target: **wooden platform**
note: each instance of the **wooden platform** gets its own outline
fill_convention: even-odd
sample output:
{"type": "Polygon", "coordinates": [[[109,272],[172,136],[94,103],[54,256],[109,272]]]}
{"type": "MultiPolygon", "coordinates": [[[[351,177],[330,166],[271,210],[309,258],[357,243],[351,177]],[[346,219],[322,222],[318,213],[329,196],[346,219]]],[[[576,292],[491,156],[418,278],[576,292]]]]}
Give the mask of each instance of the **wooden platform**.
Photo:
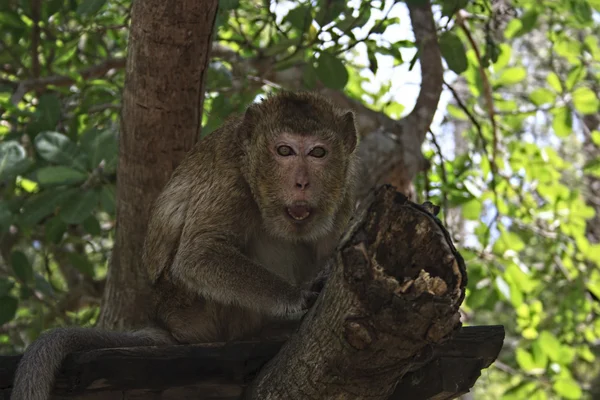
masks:
{"type": "MultiPolygon", "coordinates": [[[[237,343],[106,349],[70,354],[63,365],[63,370],[58,379],[53,399],[82,399],[91,400],[128,399],[238,399],[246,386],[253,378],[259,369],[278,352],[283,342],[241,342],[237,343]]],[[[481,370],[488,367],[498,356],[504,340],[504,328],[500,326],[463,327],[452,340],[434,349],[425,349],[398,385],[392,399],[452,399],[468,392],[480,375],[481,370]]],[[[8,400],[14,374],[20,355],[0,357],[0,399],[8,400]]]]}

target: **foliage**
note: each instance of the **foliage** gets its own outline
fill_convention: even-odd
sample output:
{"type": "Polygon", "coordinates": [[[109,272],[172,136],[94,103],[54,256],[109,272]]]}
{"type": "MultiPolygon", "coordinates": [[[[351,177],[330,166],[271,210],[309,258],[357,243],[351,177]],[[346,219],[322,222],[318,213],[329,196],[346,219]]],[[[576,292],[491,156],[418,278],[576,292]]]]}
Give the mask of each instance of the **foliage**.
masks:
{"type": "MultiPolygon", "coordinates": [[[[433,167],[416,178],[418,198],[439,204],[469,267],[469,285],[464,310],[468,324],[504,324],[507,330],[506,346],[498,363],[477,383],[476,398],[590,398],[600,390],[592,384],[599,377],[600,307],[600,246],[589,225],[600,208],[600,200],[589,190],[591,179],[600,179],[600,131],[585,118],[599,114],[600,72],[600,4],[597,0],[519,1],[516,9],[501,6],[506,2],[454,0],[435,4],[440,46],[446,65],[446,88],[454,100],[438,110],[444,121],[434,126],[423,148],[433,167]]],[[[58,325],[94,323],[115,225],[115,176],[120,95],[123,85],[130,2],[125,0],[33,1],[8,0],[0,4],[0,295],[0,351],[20,351],[44,329],[58,325]]],[[[389,1],[316,1],[282,2],[221,0],[217,23],[217,42],[231,52],[215,52],[208,72],[203,135],[209,134],[231,113],[238,112],[257,96],[280,86],[314,88],[320,85],[340,90],[374,110],[396,119],[403,114],[406,99],[391,92],[390,69],[413,69],[420,51],[410,36],[398,38],[396,28],[410,23],[397,12],[406,5],[389,1]],[[279,80],[277,73],[302,68],[296,84],[279,80]],[[269,69],[264,67],[258,60],[270,60],[269,69]]]]}

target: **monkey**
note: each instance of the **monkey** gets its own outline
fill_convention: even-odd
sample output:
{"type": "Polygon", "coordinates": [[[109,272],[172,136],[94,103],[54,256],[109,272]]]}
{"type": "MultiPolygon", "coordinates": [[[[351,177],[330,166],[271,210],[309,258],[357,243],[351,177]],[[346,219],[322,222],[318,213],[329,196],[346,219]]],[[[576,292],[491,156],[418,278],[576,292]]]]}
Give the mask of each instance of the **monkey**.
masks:
{"type": "Polygon", "coordinates": [[[229,117],[222,126],[197,142],[177,167],[151,208],[141,261],[152,289],[148,328],[134,332],[114,332],[88,328],[61,328],[42,334],[26,351],[16,371],[11,400],[48,400],[62,361],[71,352],[102,348],[234,341],[259,336],[264,328],[296,319],[313,304],[318,294],[313,287],[314,280],[331,257],[354,211],[358,164],[357,149],[358,136],[353,111],[338,108],[323,96],[310,92],[281,91],[249,106],[242,115],[229,117]]]}

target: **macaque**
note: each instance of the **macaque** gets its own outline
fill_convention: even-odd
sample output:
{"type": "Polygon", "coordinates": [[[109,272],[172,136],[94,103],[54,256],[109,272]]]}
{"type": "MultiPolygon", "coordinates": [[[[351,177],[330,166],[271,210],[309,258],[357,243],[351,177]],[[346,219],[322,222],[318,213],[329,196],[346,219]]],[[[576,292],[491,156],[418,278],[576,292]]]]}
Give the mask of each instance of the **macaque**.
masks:
{"type": "Polygon", "coordinates": [[[311,284],[332,254],[354,210],[354,196],[357,166],[357,134],[353,112],[339,109],[318,94],[283,92],[249,106],[244,115],[230,118],[224,125],[197,143],[177,168],[152,208],[142,260],[153,290],[151,313],[152,326],[144,330],[128,333],[79,328],[57,329],[44,334],[28,348],[17,370],[11,400],[48,400],[62,361],[68,353],[99,348],[233,341],[257,336],[265,326],[284,322],[311,306],[318,294],[311,289],[311,284]]]}

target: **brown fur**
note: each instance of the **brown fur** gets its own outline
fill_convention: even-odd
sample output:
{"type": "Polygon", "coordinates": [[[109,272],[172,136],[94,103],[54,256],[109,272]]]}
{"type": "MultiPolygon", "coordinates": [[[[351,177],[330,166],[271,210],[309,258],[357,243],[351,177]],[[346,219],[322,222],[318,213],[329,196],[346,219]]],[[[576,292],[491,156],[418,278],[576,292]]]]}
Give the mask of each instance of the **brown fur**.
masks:
{"type": "MultiPolygon", "coordinates": [[[[191,343],[235,340],[255,335],[269,322],[289,319],[292,314],[307,308],[314,295],[308,287],[332,253],[353,211],[357,136],[352,112],[337,109],[325,99],[315,94],[285,92],[250,106],[244,116],[231,118],[220,128],[198,143],[179,166],[155,203],[149,222],[143,259],[154,293],[152,318],[160,332],[156,343],[191,343]],[[285,213],[294,204],[311,206],[311,215],[299,224],[285,213]],[[276,151],[280,143],[288,144],[299,152],[294,157],[283,157],[276,151]],[[311,157],[313,146],[323,146],[328,152],[324,158],[311,157]]],[[[70,346],[59,351],[52,359],[30,356],[17,372],[13,399],[44,400],[48,398],[48,385],[34,393],[39,375],[52,378],[66,353],[82,347],[70,346]]],[[[94,340],[94,330],[86,330],[84,348],[111,347],[105,340],[94,340]]],[[[67,329],[62,336],[72,343],[67,329]]],[[[81,336],[81,331],[73,331],[72,335],[81,336]]]]}

